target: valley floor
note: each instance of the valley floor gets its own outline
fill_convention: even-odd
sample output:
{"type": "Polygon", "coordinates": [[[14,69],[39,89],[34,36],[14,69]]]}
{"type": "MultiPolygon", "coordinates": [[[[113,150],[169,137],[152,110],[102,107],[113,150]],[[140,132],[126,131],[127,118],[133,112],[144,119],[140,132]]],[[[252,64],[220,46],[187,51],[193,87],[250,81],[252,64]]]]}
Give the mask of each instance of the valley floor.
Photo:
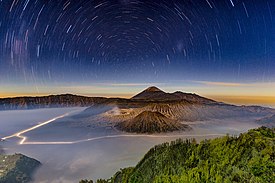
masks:
{"type": "MultiPolygon", "coordinates": [[[[39,160],[43,165],[35,175],[35,182],[75,182],[84,178],[91,179],[104,178],[108,178],[114,174],[119,168],[133,166],[138,162],[149,149],[155,145],[181,138],[195,138],[198,142],[208,137],[208,139],[227,134],[237,135],[248,130],[260,126],[250,121],[255,121],[255,119],[235,119],[203,121],[189,123],[194,130],[186,132],[176,132],[167,134],[151,135],[144,135],[130,134],[119,132],[112,127],[112,124],[105,122],[95,126],[80,118],[76,118],[68,116],[63,118],[51,121],[51,122],[22,134],[26,139],[21,145],[17,142],[22,142],[22,138],[13,137],[1,143],[7,153],[12,153],[19,152],[39,160]]],[[[36,114],[48,111],[50,109],[43,109],[37,110],[30,115],[25,115],[24,120],[25,126],[23,125],[21,129],[13,129],[20,131],[33,127],[69,112],[73,112],[77,109],[73,108],[69,110],[57,109],[51,111],[55,114],[48,117],[41,116],[41,119],[33,119],[36,114]]],[[[0,123],[4,124],[2,116],[6,113],[0,111],[0,123]]],[[[11,111],[9,115],[14,116],[18,114],[18,111],[11,111]]],[[[18,131],[11,130],[11,135],[18,131]]],[[[31,111],[25,111],[27,114],[31,111]]],[[[25,113],[21,111],[21,115],[25,113]]]]}

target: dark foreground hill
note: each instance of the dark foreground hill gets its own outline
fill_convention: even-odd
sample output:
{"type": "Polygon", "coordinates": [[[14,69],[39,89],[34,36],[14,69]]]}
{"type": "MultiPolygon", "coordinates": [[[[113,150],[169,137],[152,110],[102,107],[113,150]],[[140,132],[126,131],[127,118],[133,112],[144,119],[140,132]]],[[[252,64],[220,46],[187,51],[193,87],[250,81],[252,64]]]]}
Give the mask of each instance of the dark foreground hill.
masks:
{"type": "Polygon", "coordinates": [[[28,157],[21,154],[17,154],[13,155],[0,155],[0,183],[26,183],[31,181],[31,177],[34,171],[40,166],[40,162],[34,159],[28,157]]]}
{"type": "MultiPolygon", "coordinates": [[[[198,144],[193,140],[178,140],[170,143],[166,143],[156,146],[150,150],[136,166],[131,168],[122,169],[118,172],[109,180],[101,180],[97,182],[130,183],[173,183],[180,182],[197,183],[206,182],[225,183],[240,182],[238,183],[249,182],[261,183],[270,182],[275,182],[275,129],[262,127],[242,134],[238,137],[231,137],[227,136],[210,140],[206,140],[198,144]]],[[[89,181],[81,181],[84,183],[89,181]]]]}

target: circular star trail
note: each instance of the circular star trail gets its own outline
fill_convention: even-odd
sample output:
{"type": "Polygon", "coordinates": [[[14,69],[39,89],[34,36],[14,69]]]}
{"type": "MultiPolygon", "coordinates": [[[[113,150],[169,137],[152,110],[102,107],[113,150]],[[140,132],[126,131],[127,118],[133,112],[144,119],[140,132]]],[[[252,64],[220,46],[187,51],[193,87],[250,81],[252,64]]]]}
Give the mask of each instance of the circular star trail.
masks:
{"type": "Polygon", "coordinates": [[[128,0],[23,0],[1,0],[0,5],[0,74],[1,82],[31,82],[37,80],[63,82],[80,80],[90,82],[101,80],[131,81],[135,82],[147,80],[154,81],[190,79],[191,80],[215,80],[226,81],[239,80],[243,81],[258,80],[271,81],[275,76],[274,52],[275,41],[274,20],[275,2],[271,0],[163,0],[156,1],[128,0]]]}

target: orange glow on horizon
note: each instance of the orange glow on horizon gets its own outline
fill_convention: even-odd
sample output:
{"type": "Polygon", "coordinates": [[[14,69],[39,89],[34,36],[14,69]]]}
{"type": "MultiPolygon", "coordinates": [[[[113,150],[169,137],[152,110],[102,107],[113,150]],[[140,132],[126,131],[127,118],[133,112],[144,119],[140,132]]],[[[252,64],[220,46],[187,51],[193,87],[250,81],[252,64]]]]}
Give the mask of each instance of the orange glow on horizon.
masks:
{"type": "MultiPolygon", "coordinates": [[[[242,96],[234,95],[236,96],[220,95],[205,95],[205,97],[221,102],[222,102],[239,105],[264,105],[275,106],[275,96],[242,96]]],[[[59,95],[56,93],[0,93],[0,98],[8,98],[29,96],[34,97],[44,96],[53,95],[59,95]]],[[[127,93],[117,94],[91,94],[77,93],[76,95],[86,96],[91,97],[98,97],[117,98],[131,98],[134,94],[127,93]]]]}
{"type": "MultiPolygon", "coordinates": [[[[67,94],[65,93],[0,93],[0,99],[3,98],[7,98],[24,97],[39,97],[52,95],[56,95],[67,94]]],[[[82,96],[93,97],[98,97],[115,98],[126,98],[128,99],[132,97],[134,95],[130,94],[87,94],[75,93],[77,94],[71,93],[66,93],[69,94],[78,95],[82,96]]]]}
{"type": "Polygon", "coordinates": [[[258,105],[266,105],[275,106],[275,96],[208,96],[208,97],[213,99],[219,101],[227,103],[235,104],[240,105],[249,105],[253,104],[258,105]]]}

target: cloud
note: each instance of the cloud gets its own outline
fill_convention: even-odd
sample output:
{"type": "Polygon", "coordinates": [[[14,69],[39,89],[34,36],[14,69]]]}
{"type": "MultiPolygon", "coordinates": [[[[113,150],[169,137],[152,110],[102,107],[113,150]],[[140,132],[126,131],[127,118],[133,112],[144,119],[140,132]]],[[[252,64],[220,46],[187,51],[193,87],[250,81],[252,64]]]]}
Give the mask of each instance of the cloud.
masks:
{"type": "Polygon", "coordinates": [[[102,83],[102,85],[113,86],[123,86],[121,87],[128,86],[157,86],[165,84],[163,83],[102,83]]]}
{"type": "Polygon", "coordinates": [[[250,86],[254,86],[257,84],[253,83],[242,83],[226,82],[221,82],[205,81],[195,81],[193,82],[198,83],[210,86],[217,86],[232,87],[237,87],[250,86]]]}
{"type": "Polygon", "coordinates": [[[74,85],[66,86],[60,86],[63,88],[76,88],[74,87],[80,88],[84,88],[101,89],[103,87],[124,87],[133,86],[131,87],[138,86],[157,86],[164,85],[164,83],[95,83],[91,85],[80,85],[72,86],[74,85]]]}

